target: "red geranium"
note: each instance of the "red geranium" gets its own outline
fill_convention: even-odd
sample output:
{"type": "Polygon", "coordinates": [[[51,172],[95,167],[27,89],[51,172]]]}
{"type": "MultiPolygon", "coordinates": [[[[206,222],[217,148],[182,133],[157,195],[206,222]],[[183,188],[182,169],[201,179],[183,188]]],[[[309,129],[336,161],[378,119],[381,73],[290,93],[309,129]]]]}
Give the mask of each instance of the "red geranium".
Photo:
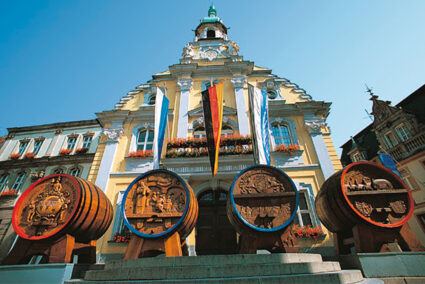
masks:
{"type": "Polygon", "coordinates": [[[33,159],[35,158],[35,154],[32,152],[27,152],[24,156],[25,159],[30,159],[28,160],[33,159]]]}
{"type": "Polygon", "coordinates": [[[139,151],[131,152],[129,153],[129,157],[136,158],[152,157],[153,156],[153,152],[152,150],[148,150],[142,151],[144,150],[137,150],[139,151]]]}
{"type": "Polygon", "coordinates": [[[16,196],[18,196],[18,194],[17,190],[13,189],[8,189],[10,190],[6,190],[0,193],[0,197],[16,196]]]}
{"type": "Polygon", "coordinates": [[[21,156],[21,154],[17,153],[13,153],[11,154],[10,154],[9,158],[13,160],[16,160],[20,158],[21,156]]]}
{"type": "Polygon", "coordinates": [[[80,148],[79,148],[75,150],[76,154],[83,154],[87,152],[88,150],[88,148],[84,147],[80,148]]]}
{"type": "Polygon", "coordinates": [[[73,149],[64,149],[60,150],[60,155],[66,156],[70,155],[70,154],[72,150],[73,149]]]}

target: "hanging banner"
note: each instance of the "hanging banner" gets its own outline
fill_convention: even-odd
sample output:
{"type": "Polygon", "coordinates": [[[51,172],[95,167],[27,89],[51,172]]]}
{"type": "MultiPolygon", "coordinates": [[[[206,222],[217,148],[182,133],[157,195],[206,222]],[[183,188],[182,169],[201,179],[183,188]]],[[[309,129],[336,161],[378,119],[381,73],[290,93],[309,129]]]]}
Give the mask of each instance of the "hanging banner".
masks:
{"type": "Polygon", "coordinates": [[[202,99],[204,114],[205,127],[207,139],[208,152],[209,156],[212,174],[213,176],[217,173],[218,167],[218,159],[220,143],[221,132],[223,116],[223,84],[222,82],[214,86],[213,86],[202,92],[202,99]]]}
{"type": "Polygon", "coordinates": [[[161,89],[157,87],[155,102],[155,118],[153,147],[154,169],[158,169],[161,156],[162,149],[167,123],[168,110],[169,104],[169,100],[161,89]]]}

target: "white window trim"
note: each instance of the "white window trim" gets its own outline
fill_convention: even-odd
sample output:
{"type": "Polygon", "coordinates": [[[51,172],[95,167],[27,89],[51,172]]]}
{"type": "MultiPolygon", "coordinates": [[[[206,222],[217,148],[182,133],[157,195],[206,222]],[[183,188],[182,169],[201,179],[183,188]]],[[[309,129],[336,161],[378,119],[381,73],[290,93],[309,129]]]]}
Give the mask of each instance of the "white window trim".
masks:
{"type": "Polygon", "coordinates": [[[93,142],[93,135],[84,135],[82,139],[82,143],[81,147],[84,148],[88,148],[89,150],[93,142]],[[85,140],[86,138],[89,139],[90,139],[90,140],[87,147],[84,145],[86,144],[85,140]]]}
{"type": "Polygon", "coordinates": [[[1,178],[5,177],[3,181],[0,184],[0,192],[5,191],[3,190],[7,190],[7,186],[9,179],[10,175],[6,173],[3,173],[0,177],[1,178]]]}
{"type": "Polygon", "coordinates": [[[395,133],[396,131],[398,138],[399,136],[400,141],[404,142],[411,138],[412,137],[409,130],[405,124],[399,124],[395,129],[395,133]],[[406,137],[405,139],[403,135],[403,133],[406,137]]]}
{"type": "MultiPolygon", "coordinates": [[[[310,197],[309,190],[302,188],[298,190],[299,193],[303,193],[305,194],[306,198],[306,202],[308,209],[308,210],[302,209],[304,210],[302,210],[298,207],[297,211],[297,215],[299,223],[299,226],[304,227],[303,221],[302,218],[302,213],[308,213],[310,217],[312,223],[312,227],[315,227],[320,226],[317,222],[317,221],[313,212],[314,209],[313,206],[310,201],[310,197]],[[304,212],[300,212],[302,211],[306,211],[304,212]]],[[[300,198],[301,198],[301,194],[300,194],[300,198]]]]}
{"type": "Polygon", "coordinates": [[[68,172],[69,174],[70,175],[76,177],[80,177],[82,172],[81,168],[77,166],[70,168],[68,172]],[[74,170],[78,170],[78,174],[77,175],[73,175],[72,173],[74,170]]]}
{"type": "MultiPolygon", "coordinates": [[[[291,131],[291,127],[287,124],[283,122],[274,122],[270,125],[271,127],[271,133],[273,133],[272,127],[273,128],[276,124],[278,127],[280,137],[279,135],[279,137],[281,140],[285,140],[287,137],[290,141],[290,143],[288,144],[295,144],[294,142],[293,135],[291,131]],[[286,127],[288,131],[288,136],[286,137],[284,137],[281,129],[282,126],[286,127]]],[[[276,147],[277,146],[282,145],[288,146],[290,145],[283,144],[278,144],[275,136],[271,135],[274,141],[276,147]]]]}
{"type": "Polygon", "coordinates": [[[153,139],[152,142],[148,142],[148,139],[150,132],[154,133],[154,129],[148,128],[144,128],[146,129],[140,129],[138,132],[136,139],[136,151],[143,150],[141,151],[146,151],[146,147],[148,144],[152,144],[152,149],[148,151],[152,151],[153,149],[153,141],[154,143],[153,139]],[[144,142],[139,143],[139,136],[142,131],[146,131],[146,133],[145,137],[144,142]],[[138,149],[139,144],[140,145],[143,145],[143,149],[138,149]]]}
{"type": "Polygon", "coordinates": [[[25,172],[21,172],[20,174],[19,172],[15,180],[15,181],[12,186],[11,189],[17,190],[18,191],[21,187],[25,180],[26,174],[25,172]]]}

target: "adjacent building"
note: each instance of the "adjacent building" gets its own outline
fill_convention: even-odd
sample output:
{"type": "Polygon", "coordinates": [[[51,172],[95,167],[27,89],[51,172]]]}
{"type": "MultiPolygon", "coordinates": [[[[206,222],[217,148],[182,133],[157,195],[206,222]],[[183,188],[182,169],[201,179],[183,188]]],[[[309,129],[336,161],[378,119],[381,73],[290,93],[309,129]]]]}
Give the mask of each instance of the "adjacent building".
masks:
{"type": "Polygon", "coordinates": [[[22,192],[29,187],[32,183],[45,176],[57,173],[65,173],[87,179],[95,154],[101,132],[101,127],[98,120],[88,120],[48,124],[36,126],[8,128],[8,134],[0,150],[0,258],[4,257],[7,253],[16,236],[11,225],[11,218],[14,204],[22,192]]]}
{"type": "Polygon", "coordinates": [[[353,137],[342,146],[342,150],[341,161],[344,166],[356,161],[363,160],[373,161],[391,168],[392,161],[388,161],[388,154],[395,163],[394,169],[403,179],[411,191],[415,202],[415,208],[414,215],[409,223],[421,242],[425,245],[425,115],[424,111],[425,107],[425,85],[424,85],[393,107],[389,101],[381,100],[370,91],[372,104],[372,108],[373,122],[353,137]]]}
{"type": "MultiPolygon", "coordinates": [[[[248,99],[248,83],[269,93],[269,117],[274,146],[271,164],[284,170],[294,181],[301,195],[301,199],[297,222],[301,226],[322,227],[314,212],[314,198],[321,185],[331,175],[342,168],[334,148],[326,122],[331,103],[313,99],[306,91],[287,79],[273,74],[271,69],[258,66],[253,62],[246,60],[239,54],[239,46],[229,38],[228,30],[212,6],[196,28],[193,41],[184,46],[179,63],[171,65],[167,70],[153,75],[151,80],[138,86],[129,92],[116,104],[114,109],[96,113],[97,117],[104,129],[88,178],[105,191],[115,208],[115,218],[111,227],[98,243],[98,249],[103,260],[122,256],[127,245],[121,242],[127,233],[121,215],[121,206],[123,194],[132,180],[141,174],[153,168],[152,151],[154,124],[154,106],[157,87],[162,88],[169,100],[168,123],[160,166],[179,174],[192,188],[197,196],[200,207],[199,218],[195,229],[187,240],[190,255],[233,253],[237,250],[237,234],[226,217],[227,193],[235,176],[242,170],[254,164],[250,137],[252,129],[248,99]],[[190,139],[205,137],[201,92],[220,81],[224,83],[223,140],[232,139],[232,143],[221,146],[218,173],[213,179],[205,146],[190,139]]],[[[332,243],[328,237],[314,243],[307,241],[301,242],[305,247],[319,246],[323,252],[332,250],[332,243]]]]}

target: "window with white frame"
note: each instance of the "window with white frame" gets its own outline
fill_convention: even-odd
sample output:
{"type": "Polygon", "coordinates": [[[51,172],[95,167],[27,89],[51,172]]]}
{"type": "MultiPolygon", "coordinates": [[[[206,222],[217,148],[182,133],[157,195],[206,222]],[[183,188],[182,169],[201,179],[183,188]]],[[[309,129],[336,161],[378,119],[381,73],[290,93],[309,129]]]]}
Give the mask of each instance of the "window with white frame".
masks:
{"type": "Polygon", "coordinates": [[[117,202],[116,212],[115,216],[112,230],[112,234],[111,238],[113,239],[115,234],[116,235],[122,235],[129,231],[129,230],[125,224],[124,221],[122,214],[122,201],[125,191],[121,191],[118,193],[117,202]]]}
{"type": "Polygon", "coordinates": [[[364,151],[359,151],[361,152],[355,152],[352,156],[352,160],[353,162],[357,162],[362,160],[366,160],[367,159],[366,154],[364,151]]]}
{"type": "Polygon", "coordinates": [[[148,104],[151,105],[155,105],[156,99],[156,95],[153,95],[149,97],[149,99],[148,104]]]}
{"type": "Polygon", "coordinates": [[[29,143],[28,141],[20,141],[19,146],[18,153],[21,155],[23,155],[29,143]]]}
{"type": "Polygon", "coordinates": [[[274,136],[275,144],[278,145],[283,145],[288,146],[293,142],[289,128],[286,124],[280,123],[274,123],[271,125],[272,133],[273,138],[274,136]]]}
{"type": "Polygon", "coordinates": [[[407,169],[401,169],[400,172],[401,175],[403,180],[409,188],[411,190],[417,190],[418,188],[416,181],[412,175],[411,175],[409,170],[407,169]]]}
{"type": "Polygon", "coordinates": [[[35,154],[39,154],[38,153],[42,145],[43,141],[42,139],[38,139],[34,141],[33,153],[35,154]]]}
{"type": "Polygon", "coordinates": [[[153,144],[154,134],[154,130],[152,129],[144,129],[138,132],[137,143],[137,151],[142,150],[140,151],[152,150],[153,144]]]}
{"type": "Polygon", "coordinates": [[[223,125],[222,127],[221,136],[229,136],[233,135],[233,130],[231,126],[227,125],[223,125]]]}
{"type": "Polygon", "coordinates": [[[391,148],[395,145],[394,140],[394,139],[391,132],[388,132],[383,135],[383,137],[384,141],[387,147],[387,148],[391,148]]]}
{"type": "Polygon", "coordinates": [[[65,171],[61,168],[58,168],[54,170],[53,173],[54,174],[63,174],[64,172],[65,171]]]}
{"type": "Polygon", "coordinates": [[[72,176],[78,177],[79,176],[81,171],[80,170],[78,167],[73,167],[75,168],[71,168],[69,171],[69,174],[72,176]]]}
{"type": "Polygon", "coordinates": [[[206,132],[204,127],[202,126],[195,128],[193,132],[193,136],[196,138],[201,138],[206,137],[206,132]]]}
{"type": "Polygon", "coordinates": [[[412,137],[407,127],[403,124],[397,127],[396,128],[396,132],[402,142],[403,142],[411,138],[412,137]]]}
{"type": "Polygon", "coordinates": [[[75,146],[77,138],[78,137],[73,136],[69,136],[71,137],[68,137],[67,141],[67,145],[66,149],[71,150],[73,150],[75,146]]]}
{"type": "Polygon", "coordinates": [[[219,83],[221,82],[218,80],[209,80],[207,81],[202,82],[202,90],[206,90],[211,87],[218,84],[219,83]]]}
{"type": "Polygon", "coordinates": [[[86,149],[90,148],[92,141],[92,137],[91,135],[87,135],[83,137],[83,141],[82,148],[88,148],[86,149]]]}
{"type": "Polygon", "coordinates": [[[8,174],[4,174],[0,176],[0,192],[6,189],[9,176],[8,174]]]}
{"type": "Polygon", "coordinates": [[[296,218],[294,219],[294,223],[300,225],[301,227],[306,226],[315,226],[317,225],[314,217],[313,210],[313,205],[311,204],[308,192],[305,190],[300,190],[298,191],[299,195],[299,209],[298,207],[296,218]]]}
{"type": "Polygon", "coordinates": [[[22,185],[23,184],[25,179],[25,174],[26,176],[25,172],[20,172],[22,173],[19,173],[16,179],[11,188],[11,189],[18,190],[19,190],[22,185]]]}

